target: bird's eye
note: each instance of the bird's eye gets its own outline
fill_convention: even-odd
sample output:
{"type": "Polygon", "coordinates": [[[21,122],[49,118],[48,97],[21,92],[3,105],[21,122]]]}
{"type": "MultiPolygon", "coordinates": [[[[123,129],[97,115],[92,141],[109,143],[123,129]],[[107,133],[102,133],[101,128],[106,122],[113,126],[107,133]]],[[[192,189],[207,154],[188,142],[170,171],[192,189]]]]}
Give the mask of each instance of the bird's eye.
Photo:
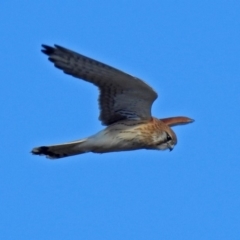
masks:
{"type": "Polygon", "coordinates": [[[172,140],[171,136],[167,133],[167,141],[171,141],[172,140]]]}

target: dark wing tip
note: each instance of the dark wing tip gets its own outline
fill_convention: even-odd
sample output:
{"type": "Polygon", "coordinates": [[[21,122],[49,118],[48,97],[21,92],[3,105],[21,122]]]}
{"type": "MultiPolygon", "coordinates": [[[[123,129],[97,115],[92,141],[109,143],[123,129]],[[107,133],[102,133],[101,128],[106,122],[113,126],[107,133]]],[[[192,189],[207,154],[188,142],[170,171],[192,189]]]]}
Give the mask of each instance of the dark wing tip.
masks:
{"type": "Polygon", "coordinates": [[[54,53],[55,49],[54,48],[47,45],[42,44],[43,49],[41,51],[45,54],[49,56],[54,53]]]}
{"type": "Polygon", "coordinates": [[[44,44],[42,44],[43,49],[41,51],[45,54],[49,56],[53,54],[57,49],[62,51],[66,51],[69,52],[69,50],[59,45],[55,44],[54,43],[54,47],[49,46],[44,44]]]}

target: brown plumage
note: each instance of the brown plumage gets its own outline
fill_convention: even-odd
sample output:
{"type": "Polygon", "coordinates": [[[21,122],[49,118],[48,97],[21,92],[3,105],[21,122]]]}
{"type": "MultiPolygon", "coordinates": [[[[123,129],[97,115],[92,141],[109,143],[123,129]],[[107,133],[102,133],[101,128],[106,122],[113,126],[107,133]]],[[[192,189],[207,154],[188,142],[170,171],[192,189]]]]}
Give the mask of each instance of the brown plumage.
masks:
{"type": "Polygon", "coordinates": [[[177,137],[170,127],[177,125],[190,123],[194,121],[186,117],[178,117],[166,118],[161,120],[152,117],[151,112],[151,106],[157,97],[157,93],[143,81],[137,78],[109,66],[57,45],[54,47],[43,45],[42,52],[49,56],[49,60],[54,63],[56,67],[73,76],[94,84],[100,89],[99,103],[100,113],[99,119],[106,128],[98,133],[85,139],[80,140],[63,144],[48,146],[37,147],[32,150],[32,154],[45,155],[50,158],[59,158],[89,152],[99,153],[143,149],[154,149],[163,150],[169,148],[171,151],[177,142],[177,137]]]}

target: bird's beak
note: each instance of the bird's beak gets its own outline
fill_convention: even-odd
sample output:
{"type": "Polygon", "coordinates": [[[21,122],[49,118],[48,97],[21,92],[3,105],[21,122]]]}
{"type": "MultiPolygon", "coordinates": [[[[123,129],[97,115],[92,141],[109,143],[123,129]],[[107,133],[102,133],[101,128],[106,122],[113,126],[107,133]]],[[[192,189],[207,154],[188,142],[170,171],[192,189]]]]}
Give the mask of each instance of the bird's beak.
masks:
{"type": "Polygon", "coordinates": [[[171,152],[174,148],[175,147],[169,144],[168,147],[171,152]]]}

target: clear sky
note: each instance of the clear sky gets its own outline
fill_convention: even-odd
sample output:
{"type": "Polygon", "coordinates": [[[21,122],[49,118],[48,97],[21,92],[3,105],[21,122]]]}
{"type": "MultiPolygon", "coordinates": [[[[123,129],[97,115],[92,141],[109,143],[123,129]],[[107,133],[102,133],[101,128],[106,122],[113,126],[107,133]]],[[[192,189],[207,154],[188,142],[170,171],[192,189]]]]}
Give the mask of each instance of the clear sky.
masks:
{"type": "Polygon", "coordinates": [[[0,168],[0,239],[9,240],[29,239],[40,240],[60,239],[109,240],[157,240],[240,239],[240,148],[239,144],[240,128],[240,2],[236,0],[164,1],[154,0],[97,1],[86,0],[56,1],[52,0],[44,1],[9,0],[1,2],[0,27],[0,86],[1,118],[0,131],[1,135],[0,168]],[[197,120],[192,124],[174,128],[179,142],[173,151],[138,151],[102,154],[85,154],[54,161],[29,154],[33,147],[79,139],[95,133],[103,128],[98,120],[98,92],[95,87],[85,82],[64,74],[53,66],[40,51],[42,43],[51,45],[58,44],[108,64],[144,80],[158,92],[159,96],[152,109],[153,115],[160,118],[181,115],[185,115],[197,120]]]}

